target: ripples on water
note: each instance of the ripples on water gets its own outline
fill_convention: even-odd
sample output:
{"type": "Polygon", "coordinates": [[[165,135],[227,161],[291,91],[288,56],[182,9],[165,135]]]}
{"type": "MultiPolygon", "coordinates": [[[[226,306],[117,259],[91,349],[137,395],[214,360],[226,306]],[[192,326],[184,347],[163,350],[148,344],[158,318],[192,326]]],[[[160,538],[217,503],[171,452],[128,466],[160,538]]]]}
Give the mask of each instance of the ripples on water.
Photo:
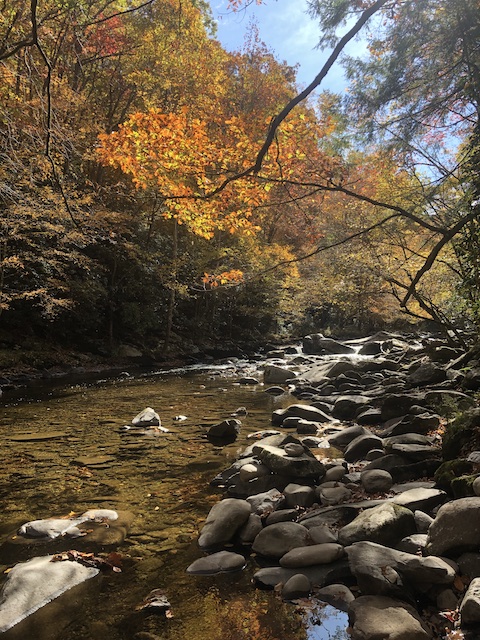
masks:
{"type": "Polygon", "coordinates": [[[83,585],[77,597],[61,598],[31,617],[36,626],[16,627],[3,636],[17,640],[130,640],[139,631],[148,632],[163,640],[346,640],[346,615],[329,607],[315,611],[308,608],[303,617],[292,604],[283,603],[273,592],[256,590],[251,583],[254,561],[245,572],[213,577],[191,577],[184,572],[187,566],[202,554],[196,543],[198,532],[211,506],[221,498],[221,494],[209,486],[210,480],[233,460],[248,443],[247,434],[270,427],[271,410],[280,406],[261,386],[236,385],[235,369],[228,364],[212,368],[198,367],[193,371],[160,372],[135,379],[128,378],[69,386],[46,393],[44,389],[28,391],[22,399],[3,397],[0,426],[2,445],[0,452],[0,534],[2,541],[23,522],[95,508],[108,508],[133,511],[136,517],[128,538],[119,550],[125,556],[122,574],[106,574],[83,585]],[[240,406],[248,407],[248,415],[242,418],[242,430],[237,442],[225,447],[215,447],[204,438],[206,427],[227,417],[240,406]],[[147,405],[156,409],[169,433],[153,438],[123,435],[118,430],[147,405]],[[173,618],[134,609],[154,587],[165,589],[172,607],[173,618]],[[66,435],[40,441],[20,442],[11,438],[37,432],[62,432],[66,435]],[[83,466],[74,462],[79,456],[114,458],[96,466],[83,466]],[[174,421],[177,415],[186,415],[188,420],[174,421]]]}

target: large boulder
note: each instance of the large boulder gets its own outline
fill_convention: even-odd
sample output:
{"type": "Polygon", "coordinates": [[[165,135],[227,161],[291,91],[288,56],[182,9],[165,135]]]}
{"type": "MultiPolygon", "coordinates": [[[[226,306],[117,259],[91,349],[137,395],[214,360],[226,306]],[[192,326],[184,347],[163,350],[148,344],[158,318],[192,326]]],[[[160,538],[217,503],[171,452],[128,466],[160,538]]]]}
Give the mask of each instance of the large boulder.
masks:
{"type": "Polygon", "coordinates": [[[394,544],[398,542],[403,538],[416,532],[416,527],[413,513],[405,507],[389,503],[385,503],[361,512],[353,521],[343,527],[339,533],[339,543],[345,545],[350,545],[355,542],[367,540],[381,544],[394,544]]]}
{"type": "Polygon", "coordinates": [[[429,528],[426,548],[426,552],[431,555],[452,555],[462,551],[477,550],[480,543],[480,497],[468,497],[452,501],[440,507],[434,521],[429,528]]]}
{"type": "Polygon", "coordinates": [[[327,353],[332,354],[351,354],[355,353],[355,349],[347,345],[341,343],[333,339],[326,337],[319,333],[305,336],[303,340],[303,351],[308,354],[323,354],[327,353]]]}
{"type": "Polygon", "coordinates": [[[351,603],[349,609],[349,620],[351,628],[351,640],[428,640],[432,638],[414,607],[408,605],[404,602],[387,597],[375,596],[361,596],[351,603]]]}
{"type": "Polygon", "coordinates": [[[296,374],[290,370],[286,368],[275,365],[267,365],[264,369],[263,377],[264,383],[269,384],[281,384],[296,377],[296,374]]]}
{"type": "Polygon", "coordinates": [[[233,538],[236,533],[247,521],[251,513],[251,506],[247,501],[233,498],[226,498],[213,506],[208,515],[199,537],[198,544],[203,549],[213,548],[227,543],[233,538]]]}
{"type": "Polygon", "coordinates": [[[284,476],[295,478],[310,478],[321,479],[325,474],[325,469],[323,464],[312,455],[306,452],[299,456],[290,456],[283,448],[266,445],[261,446],[259,445],[252,448],[254,452],[265,466],[269,468],[274,473],[284,476]]]}
{"type": "Polygon", "coordinates": [[[329,564],[341,558],[344,554],[344,547],[336,543],[324,543],[322,544],[317,544],[304,547],[298,547],[291,550],[281,557],[279,562],[280,566],[287,568],[298,568],[321,564],[329,564]]]}

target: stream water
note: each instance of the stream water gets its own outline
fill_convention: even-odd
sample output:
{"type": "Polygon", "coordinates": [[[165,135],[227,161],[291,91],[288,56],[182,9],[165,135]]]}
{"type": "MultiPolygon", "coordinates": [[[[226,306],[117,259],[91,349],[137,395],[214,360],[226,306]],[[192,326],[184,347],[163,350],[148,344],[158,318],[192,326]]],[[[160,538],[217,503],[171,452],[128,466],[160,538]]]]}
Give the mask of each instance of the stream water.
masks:
{"type": "MultiPolygon", "coordinates": [[[[186,566],[203,555],[196,543],[199,530],[211,506],[221,498],[221,494],[209,485],[210,480],[237,457],[238,451],[250,443],[247,434],[270,427],[271,411],[281,405],[259,386],[238,385],[238,370],[227,365],[206,370],[168,372],[46,389],[26,390],[22,397],[4,396],[0,412],[1,447],[0,452],[0,543],[26,521],[100,508],[132,511],[136,518],[125,542],[118,550],[123,556],[122,573],[107,573],[87,582],[67,612],[50,604],[35,615],[39,621],[31,640],[131,640],[137,632],[147,632],[163,640],[339,640],[348,638],[345,614],[319,603],[300,606],[282,602],[273,592],[256,589],[251,582],[256,560],[250,557],[246,571],[212,577],[187,576],[186,566]],[[236,443],[222,447],[212,445],[205,437],[206,427],[227,417],[241,405],[249,410],[236,443]],[[156,437],[126,435],[119,430],[147,405],[156,409],[169,432],[156,437]],[[152,589],[163,588],[171,604],[172,618],[135,609],[152,589]],[[188,419],[175,420],[180,414],[188,419]]],[[[3,636],[30,640],[29,631],[18,632],[14,629],[3,636]]],[[[9,569],[8,559],[2,558],[1,572],[9,569]]]]}

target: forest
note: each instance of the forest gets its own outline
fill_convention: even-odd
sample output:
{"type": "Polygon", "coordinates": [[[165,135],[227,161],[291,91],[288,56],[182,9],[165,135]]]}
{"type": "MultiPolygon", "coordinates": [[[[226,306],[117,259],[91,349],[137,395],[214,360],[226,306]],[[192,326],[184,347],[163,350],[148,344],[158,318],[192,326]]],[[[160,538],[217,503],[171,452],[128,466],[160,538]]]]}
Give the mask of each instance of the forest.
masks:
{"type": "MultiPolygon", "coordinates": [[[[263,43],[254,21],[242,49],[230,54],[218,42],[209,2],[196,0],[3,0],[0,12],[0,345],[3,350],[42,343],[113,355],[124,344],[159,358],[165,353],[192,349],[192,345],[264,342],[272,337],[301,335],[313,330],[355,332],[427,322],[450,333],[478,332],[480,317],[479,189],[480,14],[475,0],[309,0],[309,16],[318,26],[321,60],[318,76],[304,89],[298,86],[295,68],[283,62],[263,43]],[[335,62],[344,64],[350,88],[343,96],[322,89],[322,82],[335,62]],[[345,45],[356,36],[368,43],[362,57],[346,56],[345,45]]],[[[238,12],[254,1],[235,1],[229,7],[238,12]]]]}

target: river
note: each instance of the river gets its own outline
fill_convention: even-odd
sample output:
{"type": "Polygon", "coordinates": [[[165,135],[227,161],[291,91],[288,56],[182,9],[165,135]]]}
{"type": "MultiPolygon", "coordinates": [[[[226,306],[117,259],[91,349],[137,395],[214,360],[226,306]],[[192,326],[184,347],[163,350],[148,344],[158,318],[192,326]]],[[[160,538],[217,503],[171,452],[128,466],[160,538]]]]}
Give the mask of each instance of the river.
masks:
{"type": "MultiPolygon", "coordinates": [[[[165,372],[49,388],[26,389],[20,394],[2,397],[0,465],[1,542],[26,521],[100,508],[132,511],[136,516],[126,541],[118,550],[123,557],[121,573],[106,573],[86,583],[79,596],[62,606],[64,596],[30,617],[38,622],[31,640],[132,640],[136,635],[168,640],[346,640],[346,614],[312,601],[301,606],[283,602],[274,592],[255,589],[251,581],[256,559],[250,558],[245,571],[211,577],[188,576],[185,571],[189,564],[203,555],[195,540],[210,507],[221,498],[221,493],[209,485],[211,479],[235,459],[239,451],[252,442],[247,434],[271,427],[271,410],[279,407],[279,400],[264,392],[264,385],[238,385],[239,373],[255,372],[254,362],[201,369],[165,372]],[[248,408],[237,442],[223,447],[213,445],[205,437],[206,427],[231,415],[240,405],[248,408]],[[155,409],[170,432],[154,437],[125,435],[120,429],[147,405],[155,409]],[[172,617],[135,609],[152,589],[163,588],[171,605],[172,617]]],[[[18,625],[3,637],[30,640],[31,631],[18,625]]],[[[3,558],[2,571],[9,571],[8,559],[3,558]]],[[[293,398],[282,397],[282,402],[294,402],[293,398]]]]}

